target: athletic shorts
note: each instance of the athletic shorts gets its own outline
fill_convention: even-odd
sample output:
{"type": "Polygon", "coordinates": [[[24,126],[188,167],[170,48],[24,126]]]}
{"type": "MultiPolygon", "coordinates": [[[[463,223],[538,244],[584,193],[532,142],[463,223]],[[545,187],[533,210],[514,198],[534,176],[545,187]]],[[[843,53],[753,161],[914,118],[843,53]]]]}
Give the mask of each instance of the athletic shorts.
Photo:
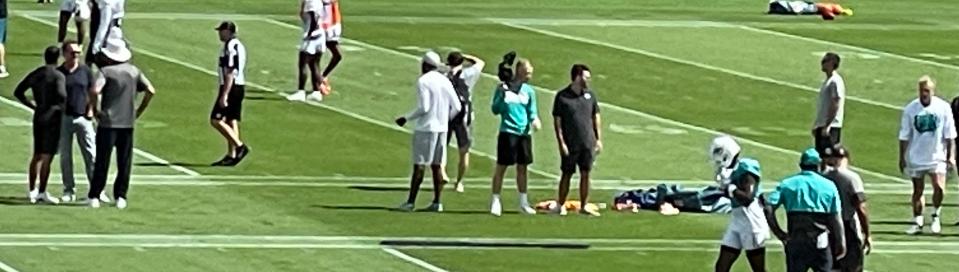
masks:
{"type": "Polygon", "coordinates": [[[5,44],[6,42],[7,18],[3,18],[1,19],[0,20],[0,44],[5,44]]]}
{"type": "Polygon", "coordinates": [[[576,172],[577,167],[582,171],[590,171],[593,165],[595,157],[595,153],[592,148],[584,150],[570,151],[570,154],[567,156],[561,156],[561,172],[567,174],[576,172]]]}
{"type": "Polygon", "coordinates": [[[33,125],[34,154],[57,154],[59,148],[62,114],[58,112],[55,117],[50,118],[46,120],[34,120],[33,125]]]}
{"type": "Polygon", "coordinates": [[[533,163],[532,144],[531,136],[528,135],[522,136],[504,132],[500,132],[498,137],[497,148],[497,164],[509,166],[514,164],[527,165],[533,163]]]}
{"type": "Polygon", "coordinates": [[[326,28],[325,31],[325,40],[328,42],[340,42],[342,34],[342,26],[341,24],[337,24],[326,28]]]}
{"type": "Polygon", "coordinates": [[[468,150],[471,146],[472,141],[472,137],[471,133],[472,129],[471,126],[464,124],[456,122],[452,122],[449,124],[450,134],[447,138],[447,143],[448,145],[455,135],[458,148],[468,150]]]}
{"type": "Polygon", "coordinates": [[[729,224],[722,238],[722,245],[728,247],[741,250],[753,250],[765,247],[765,241],[770,237],[768,226],[764,226],[765,222],[764,217],[760,218],[762,211],[758,201],[754,201],[749,207],[735,208],[731,214],[729,224]]]}
{"type": "Polygon", "coordinates": [[[304,39],[300,46],[299,51],[305,53],[312,55],[321,54],[325,52],[326,48],[326,41],[324,36],[320,36],[312,39],[304,39]]]}
{"type": "Polygon", "coordinates": [[[833,265],[833,269],[839,269],[843,271],[862,271],[864,264],[864,253],[863,242],[860,236],[858,224],[858,221],[854,220],[844,220],[845,240],[847,250],[844,258],[838,260],[834,260],[833,265]]]}
{"type": "Polygon", "coordinates": [[[414,165],[441,165],[445,163],[446,159],[446,146],[443,141],[447,136],[447,132],[437,132],[415,131],[413,135],[412,148],[412,161],[414,165]]]}
{"type": "Polygon", "coordinates": [[[815,145],[816,150],[821,153],[828,147],[831,147],[841,142],[841,136],[842,128],[838,127],[831,127],[829,130],[829,134],[825,137],[821,136],[820,129],[817,129],[814,137],[815,145]]]}
{"type": "Polygon", "coordinates": [[[911,178],[921,178],[928,175],[933,174],[945,175],[947,172],[947,164],[944,162],[940,162],[933,166],[909,167],[905,168],[905,173],[911,178]]]}
{"type": "Polygon", "coordinates": [[[219,95],[214,103],[210,118],[216,120],[232,120],[241,121],[243,101],[245,96],[245,87],[242,85],[233,85],[233,87],[228,94],[227,103],[227,107],[220,107],[219,102],[221,98],[219,95]]]}
{"type": "Polygon", "coordinates": [[[60,11],[65,12],[71,13],[75,16],[75,20],[80,21],[85,21],[90,19],[91,12],[87,0],[62,0],[60,7],[60,11]]]}

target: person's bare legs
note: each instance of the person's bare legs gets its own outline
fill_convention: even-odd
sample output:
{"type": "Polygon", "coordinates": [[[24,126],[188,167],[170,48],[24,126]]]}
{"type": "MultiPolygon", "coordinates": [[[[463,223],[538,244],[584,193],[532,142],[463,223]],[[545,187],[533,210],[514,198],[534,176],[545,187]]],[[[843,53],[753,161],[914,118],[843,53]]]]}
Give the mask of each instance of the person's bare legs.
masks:
{"type": "Polygon", "coordinates": [[[425,166],[421,165],[413,165],[413,173],[411,177],[410,189],[407,201],[407,204],[414,204],[423,181],[425,169],[425,166]]]}
{"type": "Polygon", "coordinates": [[[562,173],[559,182],[558,196],[556,200],[557,206],[561,206],[565,204],[568,198],[570,187],[571,177],[573,176],[573,172],[568,173],[562,173]]]}
{"type": "Polygon", "coordinates": [[[50,168],[53,157],[53,154],[39,154],[38,168],[39,174],[38,172],[39,179],[38,190],[40,194],[46,193],[46,188],[48,184],[50,173],[50,168]]]}
{"type": "Polygon", "coordinates": [[[431,166],[432,174],[433,178],[434,196],[432,203],[435,204],[441,204],[441,196],[443,189],[444,185],[444,181],[442,172],[443,170],[440,164],[435,164],[431,166]]]}
{"type": "Polygon", "coordinates": [[[227,155],[232,158],[236,158],[236,148],[243,145],[239,138],[238,130],[234,130],[234,127],[223,120],[211,119],[211,125],[223,136],[226,141],[228,146],[227,155]]]}
{"type": "Polygon", "coordinates": [[[500,194],[501,194],[504,176],[508,166],[506,165],[497,164],[495,168],[491,187],[492,195],[490,213],[496,216],[500,216],[502,213],[502,207],[500,198],[500,194]]]}
{"type": "Polygon", "coordinates": [[[61,43],[65,40],[68,30],[68,25],[71,18],[73,14],[71,12],[63,11],[59,12],[58,30],[57,43],[61,43]]]}
{"type": "Polygon", "coordinates": [[[720,253],[715,265],[715,272],[729,272],[732,266],[738,258],[741,253],[740,250],[725,246],[721,246],[720,253]]]}

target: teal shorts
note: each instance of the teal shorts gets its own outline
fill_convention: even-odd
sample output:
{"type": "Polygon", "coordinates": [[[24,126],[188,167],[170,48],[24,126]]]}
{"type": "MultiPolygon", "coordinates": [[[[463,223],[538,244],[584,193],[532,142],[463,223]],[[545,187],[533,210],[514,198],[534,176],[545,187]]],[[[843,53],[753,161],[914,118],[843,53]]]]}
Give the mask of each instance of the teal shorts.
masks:
{"type": "Polygon", "coordinates": [[[1,20],[0,18],[0,44],[5,44],[6,40],[6,29],[7,23],[6,25],[7,20],[6,18],[2,18],[1,20]]]}

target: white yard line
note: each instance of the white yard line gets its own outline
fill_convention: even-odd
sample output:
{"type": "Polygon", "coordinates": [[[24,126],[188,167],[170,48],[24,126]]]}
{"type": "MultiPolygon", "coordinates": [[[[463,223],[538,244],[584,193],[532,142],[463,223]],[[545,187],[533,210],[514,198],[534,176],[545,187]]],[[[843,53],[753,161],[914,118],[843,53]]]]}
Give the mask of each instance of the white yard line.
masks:
{"type": "MultiPolygon", "coordinates": [[[[270,181],[232,181],[228,180],[218,181],[188,181],[154,180],[137,179],[136,185],[147,187],[251,187],[282,188],[286,187],[299,188],[356,188],[367,187],[403,189],[408,188],[408,180],[398,180],[391,182],[310,182],[306,181],[298,182],[270,181]]],[[[599,191],[622,191],[653,188],[663,182],[657,181],[640,182],[636,181],[625,182],[615,181],[608,182],[592,181],[591,189],[599,191]]],[[[867,195],[911,195],[911,188],[904,186],[897,188],[872,188],[867,186],[867,195]]],[[[529,190],[555,190],[559,184],[554,180],[548,180],[539,179],[530,181],[529,190]]],[[[696,190],[703,186],[713,185],[715,182],[677,182],[670,185],[683,185],[689,190],[696,190]]],[[[23,185],[23,180],[0,180],[0,185],[23,185]]],[[[774,189],[777,183],[766,183],[761,189],[765,191],[774,189]]],[[[512,181],[504,181],[504,186],[512,186],[516,184],[512,181]]],[[[483,180],[479,186],[485,188],[489,180],[483,180]]],[[[475,183],[467,181],[468,187],[475,183]]],[[[927,190],[926,195],[932,195],[927,190]]]]}
{"type": "MultiPolygon", "coordinates": [[[[497,17],[475,18],[444,16],[390,16],[358,15],[349,17],[349,22],[366,23],[399,23],[422,24],[477,25],[494,25],[500,22],[507,22],[525,25],[546,26],[590,26],[603,27],[608,26],[674,28],[737,28],[741,26],[762,27],[776,27],[802,29],[832,29],[855,30],[958,30],[959,26],[938,24],[899,24],[895,23],[887,24],[860,23],[850,24],[824,24],[820,22],[775,22],[753,21],[722,21],[682,20],[644,20],[622,19],[585,18],[581,19],[559,18],[523,18],[497,17]]],[[[284,19],[291,16],[274,14],[238,14],[192,13],[143,12],[126,12],[125,19],[190,20],[218,20],[255,21],[263,18],[284,19]]],[[[49,10],[23,10],[19,13],[38,17],[54,19],[58,17],[58,12],[49,10]]]]}
{"type": "MultiPolygon", "coordinates": [[[[164,165],[169,167],[172,169],[189,176],[199,176],[199,173],[184,167],[176,165],[173,165],[169,162],[148,152],[142,150],[134,147],[134,153],[138,155],[156,163],[164,165]]],[[[13,101],[4,97],[0,96],[0,103],[8,104],[16,108],[22,109],[31,113],[33,112],[33,110],[19,103],[13,101]]]]}
{"type": "MultiPolygon", "coordinates": [[[[545,35],[602,46],[645,55],[653,57],[694,66],[710,70],[718,71],[731,74],[750,79],[806,90],[818,92],[818,89],[787,82],[777,80],[712,66],[696,62],[676,58],[647,51],[603,42],[549,31],[510,23],[502,23],[503,25],[538,33],[545,35]]],[[[703,132],[714,135],[719,135],[724,133],[717,131],[653,115],[600,102],[603,106],[621,110],[638,115],[658,120],[689,129],[703,132]]],[[[762,143],[741,137],[736,137],[741,141],[760,147],[793,155],[799,155],[799,152],[778,147],[762,143]]],[[[905,179],[868,170],[854,167],[858,171],[871,176],[902,183],[910,183],[905,179]]],[[[893,108],[899,110],[900,108],[889,104],[851,97],[846,98],[873,105],[889,108],[893,108]]]]}
{"type": "Polygon", "coordinates": [[[447,270],[434,265],[421,259],[413,257],[398,250],[389,247],[385,247],[381,249],[387,253],[411,263],[421,267],[429,271],[436,272],[447,272],[447,270]]]}
{"type": "MultiPolygon", "coordinates": [[[[666,118],[604,102],[600,102],[600,105],[607,108],[659,122],[692,130],[702,132],[711,135],[724,135],[725,133],[710,129],[666,118]]],[[[349,39],[343,40],[363,47],[416,60],[420,60],[418,56],[383,47],[349,39]]],[[[792,155],[799,155],[799,152],[779,147],[740,137],[736,137],[742,142],[755,146],[775,151],[792,155]]],[[[910,181],[897,177],[859,168],[854,168],[865,174],[875,177],[900,183],[910,183],[910,181]]],[[[272,19],[264,18],[264,21],[272,23],[276,25],[292,29],[300,29],[300,27],[272,19]]],[[[533,87],[537,90],[549,94],[555,94],[556,92],[552,90],[536,86],[533,87]]],[[[484,76],[489,78],[496,79],[495,75],[486,73],[484,76]]]]}
{"type": "MultiPolygon", "coordinates": [[[[812,38],[775,31],[747,26],[740,26],[740,28],[745,30],[781,37],[793,39],[820,44],[825,45],[841,47],[876,55],[912,62],[944,68],[959,71],[959,66],[953,65],[927,60],[910,57],[878,50],[829,41],[812,38]]],[[[901,111],[901,106],[896,108],[901,111]]]]}
{"type": "MultiPolygon", "coordinates": [[[[363,121],[386,128],[409,134],[413,132],[397,126],[393,124],[362,115],[358,113],[337,107],[331,106],[327,104],[309,101],[306,104],[326,109],[332,111],[363,121]]],[[[176,59],[135,46],[132,50],[142,54],[184,67],[213,76],[217,76],[217,72],[187,62],[176,59]]],[[[255,88],[270,92],[282,97],[286,97],[284,93],[273,88],[248,81],[246,85],[255,88]]],[[[529,171],[539,175],[551,178],[558,179],[559,175],[539,170],[530,168],[529,171]]],[[[45,20],[28,15],[21,14],[21,16],[34,21],[56,27],[56,24],[45,20]]],[[[490,154],[473,149],[470,152],[477,155],[495,160],[495,156],[490,154]]]]}
{"type": "Polygon", "coordinates": [[[5,263],[1,261],[0,262],[0,271],[7,272],[20,272],[20,271],[5,263]]]}
{"type": "MultiPolygon", "coordinates": [[[[581,238],[495,238],[463,237],[393,237],[361,236],[268,236],[246,235],[212,235],[106,234],[1,234],[0,239],[0,246],[13,247],[59,247],[165,248],[239,248],[262,249],[297,249],[314,248],[337,249],[393,249],[397,248],[443,250],[493,250],[512,249],[519,250],[540,249],[533,246],[558,246],[566,244],[583,245],[590,246],[585,250],[609,251],[715,251],[719,240],[693,239],[641,239],[581,238]],[[380,245],[381,241],[400,241],[411,242],[411,245],[386,246],[380,245]],[[448,243],[443,245],[416,244],[415,242],[448,243]],[[484,246],[459,245],[455,243],[470,243],[484,246]],[[513,244],[513,246],[496,244],[513,244]]],[[[875,241],[875,254],[959,254],[959,241],[875,241]]],[[[782,252],[782,244],[774,240],[768,240],[769,249],[782,252]]]]}
{"type": "MultiPolygon", "coordinates": [[[[674,57],[645,50],[637,48],[629,47],[577,36],[569,35],[525,25],[506,22],[501,22],[501,24],[512,28],[524,30],[558,38],[570,40],[600,46],[643,55],[673,62],[692,66],[708,70],[729,74],[748,79],[770,83],[802,90],[818,93],[819,88],[779,80],[715,66],[699,62],[674,57]]],[[[898,111],[903,107],[854,96],[847,96],[848,100],[855,101],[870,105],[877,106],[898,111]]]]}

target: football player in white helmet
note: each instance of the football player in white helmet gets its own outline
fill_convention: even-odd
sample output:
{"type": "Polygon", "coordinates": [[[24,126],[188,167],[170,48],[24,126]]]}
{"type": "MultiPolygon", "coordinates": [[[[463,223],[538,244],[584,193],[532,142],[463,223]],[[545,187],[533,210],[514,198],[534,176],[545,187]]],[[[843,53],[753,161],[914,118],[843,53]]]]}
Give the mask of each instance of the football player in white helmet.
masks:
{"type": "Polygon", "coordinates": [[[721,189],[732,202],[733,210],[728,227],[722,238],[720,252],[715,265],[715,272],[728,272],[741,253],[745,251],[752,271],[765,271],[765,240],[770,236],[763,210],[759,200],[760,192],[761,171],[759,162],[753,159],[745,158],[740,158],[741,148],[731,136],[722,135],[713,139],[708,150],[712,162],[716,170],[715,178],[721,189]]]}
{"type": "Polygon", "coordinates": [[[708,152],[711,162],[715,169],[715,181],[721,185],[728,184],[730,175],[735,170],[739,160],[739,155],[741,148],[733,138],[727,135],[722,135],[713,139],[710,145],[708,152]]]}

